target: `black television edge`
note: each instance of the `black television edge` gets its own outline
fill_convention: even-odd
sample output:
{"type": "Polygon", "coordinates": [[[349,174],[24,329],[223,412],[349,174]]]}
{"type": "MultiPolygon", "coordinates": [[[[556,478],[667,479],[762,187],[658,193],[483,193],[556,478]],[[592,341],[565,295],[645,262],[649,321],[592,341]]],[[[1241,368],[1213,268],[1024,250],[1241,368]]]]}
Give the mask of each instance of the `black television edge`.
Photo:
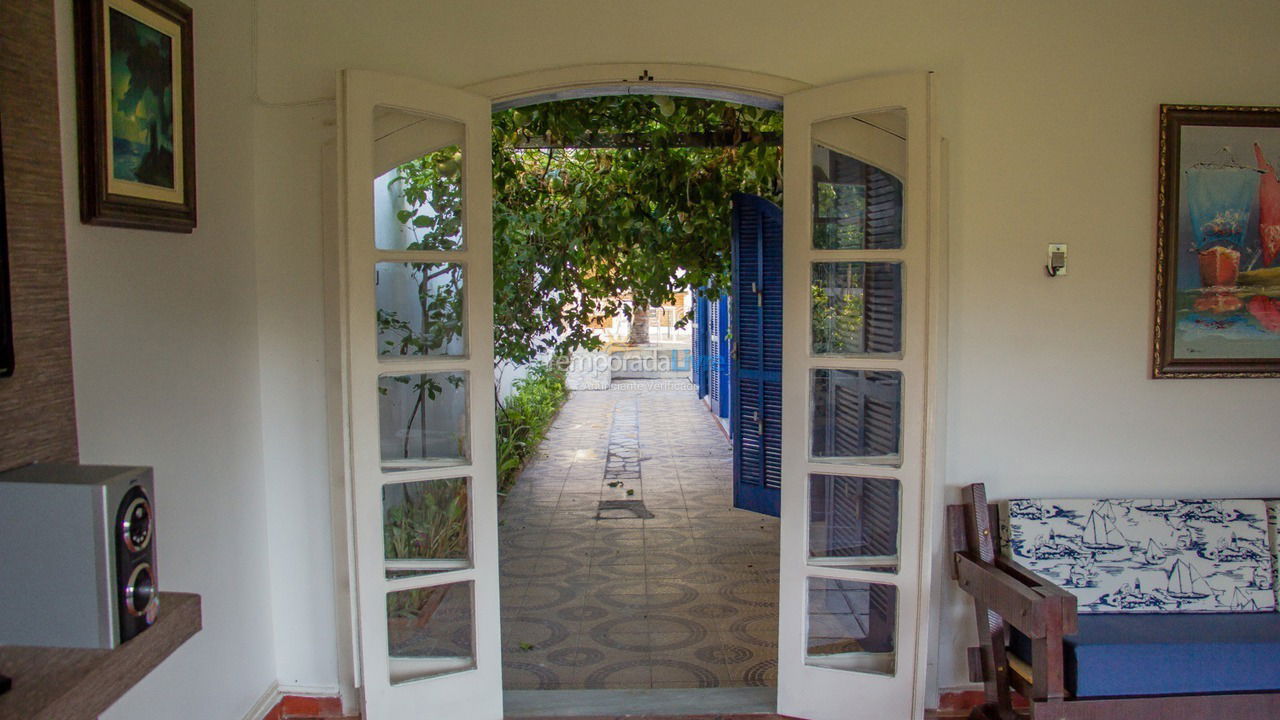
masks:
{"type": "Polygon", "coordinates": [[[5,200],[3,150],[0,145],[0,378],[13,375],[15,360],[12,327],[12,316],[9,277],[7,225],[7,214],[5,200]]]}

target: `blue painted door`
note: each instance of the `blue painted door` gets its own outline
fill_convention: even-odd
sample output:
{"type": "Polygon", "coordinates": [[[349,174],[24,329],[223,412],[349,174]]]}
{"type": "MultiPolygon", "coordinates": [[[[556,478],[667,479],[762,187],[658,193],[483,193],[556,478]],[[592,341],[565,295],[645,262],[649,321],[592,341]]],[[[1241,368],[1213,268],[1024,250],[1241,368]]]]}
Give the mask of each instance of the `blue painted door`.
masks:
{"type": "Polygon", "coordinates": [[[780,207],[758,196],[738,194],[733,197],[732,228],[732,296],[730,326],[733,349],[731,364],[731,424],[733,440],[734,507],[775,516],[780,514],[782,396],[781,392],[783,291],[782,284],[782,216],[780,207]]]}
{"type": "Polygon", "coordinates": [[[692,333],[692,345],[691,382],[697,387],[697,394],[699,398],[705,397],[708,393],[709,368],[708,355],[708,302],[702,291],[695,291],[693,304],[694,316],[692,333]]]}
{"type": "Polygon", "coordinates": [[[709,317],[708,332],[709,374],[708,385],[711,409],[718,417],[728,419],[732,404],[730,360],[729,304],[727,296],[722,296],[717,300],[708,300],[709,317]]]}

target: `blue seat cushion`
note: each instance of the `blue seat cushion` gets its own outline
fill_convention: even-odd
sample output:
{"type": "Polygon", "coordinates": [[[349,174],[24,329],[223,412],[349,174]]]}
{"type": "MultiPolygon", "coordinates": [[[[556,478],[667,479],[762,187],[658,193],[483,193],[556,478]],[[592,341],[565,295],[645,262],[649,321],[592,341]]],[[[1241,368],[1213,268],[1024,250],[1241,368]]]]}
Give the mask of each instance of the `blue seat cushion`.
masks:
{"type": "MultiPolygon", "coordinates": [[[[1078,616],[1079,633],[1064,639],[1065,688],[1073,697],[1139,696],[1280,690],[1280,613],[1188,613],[1184,614],[1095,614],[1078,616]]],[[[1015,630],[1011,649],[1020,659],[1031,662],[1031,641],[1015,630]]]]}

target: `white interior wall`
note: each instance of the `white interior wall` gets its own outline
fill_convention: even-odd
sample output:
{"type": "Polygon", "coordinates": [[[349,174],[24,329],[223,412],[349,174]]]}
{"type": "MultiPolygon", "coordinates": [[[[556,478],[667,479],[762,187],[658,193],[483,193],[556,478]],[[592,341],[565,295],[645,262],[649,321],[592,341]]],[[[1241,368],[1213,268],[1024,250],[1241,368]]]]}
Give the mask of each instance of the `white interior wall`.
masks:
{"type": "MultiPolygon", "coordinates": [[[[464,3],[371,0],[318,5],[302,0],[195,0],[200,227],[193,237],[85,227],[78,224],[69,0],[60,0],[63,146],[79,428],[84,459],[156,465],[164,586],[204,592],[206,629],[113,709],[111,715],[238,718],[273,678],[290,687],[336,689],[338,679],[324,410],[320,172],[321,144],[332,137],[334,73],[344,66],[399,72],[454,86],[542,68],[606,62],[689,62],[770,73],[817,84],[896,69],[938,71],[938,116],[950,144],[950,327],[946,469],[951,487],[984,479],[993,495],[1276,494],[1278,453],[1272,438],[1280,384],[1268,380],[1149,381],[1148,373],[1153,262],[1157,103],[1164,102],[1275,104],[1280,67],[1265,60],[1280,5],[1239,0],[1218,3],[1084,0],[1076,3],[916,0],[613,3],[551,0],[533,5],[486,0],[464,3]],[[1042,270],[1047,242],[1070,243],[1070,276],[1048,280],[1042,270]],[[270,611],[245,596],[270,588],[270,611]],[[259,63],[251,82],[250,58],[256,37],[259,63]]],[[[940,684],[958,683],[971,618],[947,593],[940,684]]]]}
{"type": "MultiPolygon", "coordinates": [[[[195,65],[199,229],[188,235],[85,226],[79,222],[75,122],[75,82],[70,0],[57,0],[63,167],[78,427],[83,462],[152,465],[156,472],[158,581],[162,589],[196,592],[203,596],[203,630],[105,713],[103,718],[242,718],[274,683],[276,674],[268,563],[268,526],[262,445],[252,183],[254,148],[250,64],[239,39],[250,34],[252,13],[249,0],[191,0],[196,19],[195,65]]],[[[294,448],[303,463],[308,447],[294,448]]]]}
{"type": "MultiPolygon", "coordinates": [[[[363,2],[310,11],[302,0],[261,0],[258,92],[273,103],[332,98],[336,69],[354,67],[409,74],[454,87],[537,69],[606,62],[668,62],[703,64],[769,73],[816,84],[905,68],[937,71],[939,122],[950,143],[950,329],[946,466],[952,499],[961,483],[986,480],[992,495],[1191,494],[1276,494],[1278,454],[1269,438],[1280,384],[1266,380],[1152,381],[1148,377],[1153,278],[1157,104],[1164,102],[1275,104],[1280,68],[1260,55],[1280,19],[1280,5],[1242,0],[1221,3],[1087,0],[1075,3],[920,0],[864,0],[857,2],[653,2],[644,4],[555,1],[532,6],[499,2],[445,3],[363,2]],[[1051,281],[1042,270],[1048,242],[1070,243],[1070,276],[1051,281]]],[[[963,682],[962,652],[972,619],[948,593],[939,677],[944,686],[963,682]]],[[[297,127],[260,124],[259,186],[280,188],[287,178],[262,174],[297,127]]],[[[305,225],[318,211],[315,198],[295,196],[289,215],[305,225]]],[[[306,587],[300,572],[275,578],[277,586],[306,587]]],[[[319,299],[298,295],[293,303],[319,315],[319,299]]],[[[281,636],[281,664],[302,659],[281,636]]],[[[319,243],[308,242],[296,251],[318,254],[319,243]]],[[[321,437],[321,419],[313,418],[309,434],[321,437]]]]}
{"type": "Polygon", "coordinates": [[[322,265],[320,204],[324,142],[333,137],[333,104],[274,111],[256,103],[245,111],[253,117],[255,136],[276,143],[271,152],[255,152],[248,171],[255,177],[275,178],[279,185],[254,185],[254,203],[243,211],[254,216],[259,305],[258,330],[264,464],[271,569],[272,625],[275,635],[276,671],[281,687],[296,693],[338,694],[337,615],[332,593],[335,581],[330,522],[329,463],[326,418],[322,265]]]}

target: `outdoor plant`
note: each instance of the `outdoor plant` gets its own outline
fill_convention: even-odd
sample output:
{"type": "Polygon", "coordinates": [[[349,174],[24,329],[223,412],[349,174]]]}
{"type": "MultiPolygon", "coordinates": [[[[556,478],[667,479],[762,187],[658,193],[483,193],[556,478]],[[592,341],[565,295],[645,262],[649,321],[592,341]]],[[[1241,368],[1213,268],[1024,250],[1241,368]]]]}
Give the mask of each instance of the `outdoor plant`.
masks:
{"type": "MultiPolygon", "coordinates": [[[[468,557],[468,539],[467,533],[469,503],[468,482],[464,478],[445,479],[389,485],[384,488],[384,545],[386,559],[459,559],[468,557]]],[[[444,595],[439,587],[388,594],[388,610],[390,618],[415,618],[424,625],[444,595]]]]}
{"type": "Polygon", "coordinates": [[[467,483],[465,479],[457,478],[387,486],[383,493],[400,495],[387,510],[384,522],[385,556],[389,559],[452,559],[465,558],[467,553],[466,525],[468,505],[467,483]]]}
{"type": "Polygon", "coordinates": [[[507,492],[514,483],[527,458],[538,446],[568,395],[564,371],[553,364],[538,364],[529,368],[528,374],[514,383],[514,392],[497,406],[498,481],[500,494],[507,492]]]}

